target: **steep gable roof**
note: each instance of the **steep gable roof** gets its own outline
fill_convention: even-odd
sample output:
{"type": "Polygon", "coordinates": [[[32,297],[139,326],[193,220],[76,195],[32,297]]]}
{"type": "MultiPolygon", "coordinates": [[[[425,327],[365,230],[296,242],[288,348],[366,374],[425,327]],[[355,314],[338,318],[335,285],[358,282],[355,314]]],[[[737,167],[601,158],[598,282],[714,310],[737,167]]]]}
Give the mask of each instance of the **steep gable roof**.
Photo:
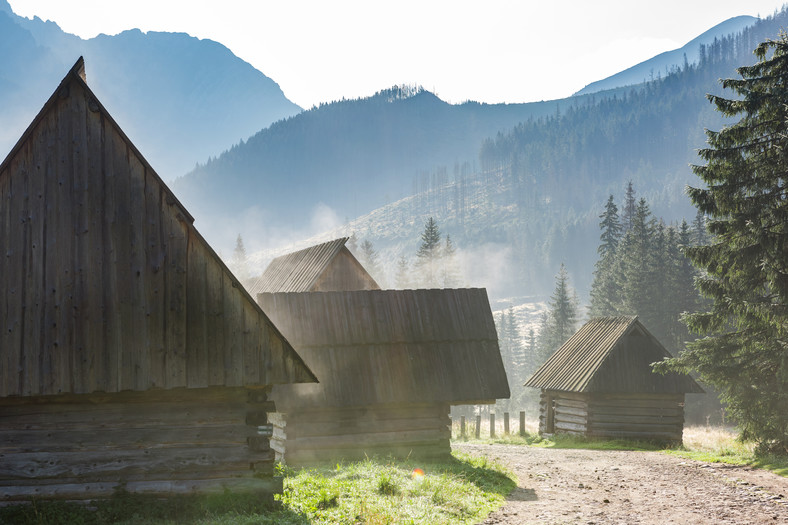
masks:
{"type": "Polygon", "coordinates": [[[317,379],[194,227],[189,214],[116,123],[85,83],[84,62],[80,57],[0,166],[0,254],[0,298],[0,396],[103,392],[157,388],[224,386],[251,386],[317,379]]]}
{"type": "Polygon", "coordinates": [[[375,289],[380,288],[377,284],[345,246],[348,238],[344,237],[313,246],[283,255],[272,260],[261,276],[249,287],[249,292],[254,296],[258,293],[299,292],[313,291],[316,286],[332,264],[338,262],[341,256],[343,262],[353,267],[353,270],[369,283],[369,287],[375,289]]]}
{"type": "Polygon", "coordinates": [[[509,388],[498,345],[496,331],[485,289],[442,289],[438,290],[372,290],[362,291],[258,294],[258,302],[291,341],[307,363],[321,379],[320,385],[288,385],[274,389],[277,406],[283,410],[300,406],[354,406],[375,404],[443,402],[453,404],[488,402],[509,397],[509,388]]]}
{"type": "Polygon", "coordinates": [[[661,343],[649,333],[636,316],[594,317],[569,339],[526,381],[525,386],[550,390],[587,393],[596,392],[691,393],[702,393],[700,386],[689,376],[672,373],[663,376],[652,372],[650,364],[671,356],[661,343]]]}

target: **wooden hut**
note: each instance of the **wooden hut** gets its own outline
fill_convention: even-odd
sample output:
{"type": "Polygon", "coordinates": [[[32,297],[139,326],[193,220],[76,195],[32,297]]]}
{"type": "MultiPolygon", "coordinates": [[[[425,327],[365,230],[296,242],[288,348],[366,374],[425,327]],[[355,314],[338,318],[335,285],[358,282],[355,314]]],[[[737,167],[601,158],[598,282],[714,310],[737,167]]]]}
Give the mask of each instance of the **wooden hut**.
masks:
{"type": "Polygon", "coordinates": [[[192,225],[193,220],[86,85],[81,57],[52,95],[0,167],[0,436],[0,504],[37,498],[94,499],[119,491],[162,494],[242,488],[270,495],[281,490],[281,479],[273,478],[273,456],[267,435],[259,433],[274,407],[268,397],[272,384],[315,381],[314,375],[192,225]]]}
{"type": "Polygon", "coordinates": [[[509,387],[499,350],[496,331],[485,289],[442,289],[437,290],[386,290],[331,292],[258,294],[258,302],[321,380],[320,384],[275,386],[272,395],[279,412],[271,417],[274,432],[271,444],[279,458],[290,464],[303,464],[316,461],[361,458],[372,456],[444,457],[450,453],[450,404],[492,404],[496,399],[509,397],[509,387]]]}
{"type": "Polygon", "coordinates": [[[273,259],[262,275],[250,283],[248,292],[254,296],[258,293],[333,291],[368,290],[377,290],[381,288],[345,245],[348,237],[337,239],[278,257],[273,259]]]}
{"type": "Polygon", "coordinates": [[[541,389],[539,434],[567,433],[595,437],[624,438],[681,442],[684,422],[683,410],[685,393],[703,393],[702,389],[690,376],[673,373],[661,375],[652,371],[651,364],[671,356],[662,344],[650,334],[636,316],[593,318],[555,352],[526,382],[525,386],[541,389]]]}

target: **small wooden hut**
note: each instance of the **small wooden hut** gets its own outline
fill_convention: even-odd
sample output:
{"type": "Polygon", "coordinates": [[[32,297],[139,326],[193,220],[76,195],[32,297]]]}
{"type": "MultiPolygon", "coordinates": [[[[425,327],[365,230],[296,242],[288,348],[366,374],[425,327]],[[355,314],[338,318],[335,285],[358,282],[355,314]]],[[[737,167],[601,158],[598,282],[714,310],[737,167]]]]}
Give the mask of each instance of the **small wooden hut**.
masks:
{"type": "Polygon", "coordinates": [[[671,356],[659,341],[649,333],[636,316],[593,318],[553,354],[526,382],[525,386],[541,389],[539,434],[567,433],[595,437],[624,438],[681,442],[684,422],[683,408],[685,393],[704,393],[701,388],[690,376],[673,373],[662,375],[653,372],[650,364],[671,356]]]}
{"type": "Polygon", "coordinates": [[[348,237],[337,239],[284,255],[273,259],[261,276],[251,282],[248,288],[253,297],[260,293],[332,291],[369,290],[379,290],[379,286],[345,245],[348,237]]]}
{"type": "Polygon", "coordinates": [[[271,443],[279,458],[290,464],[303,464],[322,460],[355,459],[374,455],[442,458],[450,453],[450,404],[490,404],[509,395],[508,383],[499,350],[496,331],[485,289],[442,289],[437,290],[379,290],[365,291],[258,294],[258,302],[321,380],[320,384],[275,386],[272,393],[278,412],[271,417],[274,433],[271,443]]]}
{"type": "Polygon", "coordinates": [[[259,430],[275,407],[267,397],[273,384],[316,381],[313,374],[193,226],[193,220],[86,85],[81,57],[0,166],[0,438],[0,504],[37,498],[90,499],[112,495],[116,491],[163,494],[230,489],[252,490],[268,496],[281,490],[281,479],[273,477],[274,456],[267,436],[259,430]]]}

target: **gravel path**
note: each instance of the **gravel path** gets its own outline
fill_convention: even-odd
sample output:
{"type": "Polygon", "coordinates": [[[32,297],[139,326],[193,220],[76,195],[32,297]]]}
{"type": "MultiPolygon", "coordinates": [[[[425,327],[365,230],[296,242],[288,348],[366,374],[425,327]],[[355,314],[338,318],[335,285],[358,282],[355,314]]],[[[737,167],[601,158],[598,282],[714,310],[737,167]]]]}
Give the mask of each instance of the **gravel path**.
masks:
{"type": "Polygon", "coordinates": [[[687,460],[657,452],[602,451],[493,445],[455,444],[456,449],[497,460],[515,472],[519,480],[517,488],[510,494],[504,507],[487,518],[483,524],[628,524],[715,524],[788,524],[788,479],[763,470],[687,460]]]}

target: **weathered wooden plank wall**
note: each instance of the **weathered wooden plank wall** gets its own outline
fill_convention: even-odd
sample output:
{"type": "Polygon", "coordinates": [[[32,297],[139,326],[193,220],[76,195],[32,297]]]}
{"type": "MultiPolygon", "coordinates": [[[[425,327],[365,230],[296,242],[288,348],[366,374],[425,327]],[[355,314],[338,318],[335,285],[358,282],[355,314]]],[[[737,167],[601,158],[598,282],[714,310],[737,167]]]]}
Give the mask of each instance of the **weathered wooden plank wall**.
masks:
{"type": "Polygon", "coordinates": [[[0,327],[0,396],[32,396],[65,393],[115,392],[161,388],[256,385],[313,380],[297,356],[191,224],[190,217],[80,79],[74,75],[67,78],[0,168],[0,327]]]}
{"type": "Polygon", "coordinates": [[[597,437],[674,441],[681,442],[684,422],[683,410],[684,394],[585,394],[562,392],[543,392],[540,398],[540,433],[564,433],[597,437]],[[554,405],[553,428],[549,431],[548,414],[550,402],[554,405]]]}
{"type": "Polygon", "coordinates": [[[589,401],[589,423],[591,436],[636,439],[661,440],[682,442],[684,416],[683,412],[684,394],[637,395],[596,394],[589,401]]]}
{"type": "Polygon", "coordinates": [[[0,503],[26,500],[34,497],[80,499],[108,496],[120,488],[136,492],[184,492],[243,488],[268,493],[281,491],[281,480],[272,479],[274,454],[268,445],[268,439],[259,437],[257,426],[265,416],[265,410],[274,410],[263,390],[251,391],[241,388],[215,388],[124,393],[0,399],[0,503]]]}
{"type": "Polygon", "coordinates": [[[376,290],[381,288],[352,255],[347,247],[343,247],[335,256],[315,282],[311,289],[303,291],[340,291],[363,290],[376,290]]]}
{"type": "Polygon", "coordinates": [[[271,440],[271,447],[276,453],[276,458],[292,466],[327,461],[363,459],[377,455],[384,456],[423,458],[446,458],[450,453],[451,423],[448,404],[410,404],[406,405],[379,406],[347,409],[324,407],[284,414],[278,413],[269,415],[274,434],[271,440]]]}

